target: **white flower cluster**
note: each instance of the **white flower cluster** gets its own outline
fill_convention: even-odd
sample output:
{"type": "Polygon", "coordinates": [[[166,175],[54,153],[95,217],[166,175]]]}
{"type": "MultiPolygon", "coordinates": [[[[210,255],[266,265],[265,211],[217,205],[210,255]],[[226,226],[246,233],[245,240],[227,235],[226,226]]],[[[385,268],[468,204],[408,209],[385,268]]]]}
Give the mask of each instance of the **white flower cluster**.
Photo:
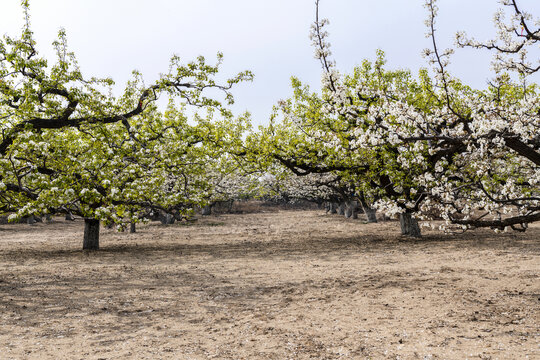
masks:
{"type": "MultiPolygon", "coordinates": [[[[379,210],[391,215],[407,212],[424,219],[440,217],[460,227],[485,226],[499,229],[525,227],[527,222],[540,220],[540,97],[537,84],[515,83],[510,76],[499,75],[485,91],[474,90],[452,76],[447,69],[453,49],[438,52],[434,36],[437,7],[434,0],[426,0],[428,34],[433,40],[434,48],[425,52],[433,71],[422,70],[415,80],[407,70],[389,71],[384,69],[384,58],[381,53],[376,63],[365,62],[347,76],[340,74],[330,59],[328,35],[322,28],[326,23],[317,21],[312,28],[312,40],[323,66],[322,84],[323,93],[316,98],[302,89],[302,85],[295,82],[295,96],[282,110],[286,134],[275,138],[276,146],[287,166],[299,172],[325,173],[352,181],[354,188],[365,192],[379,210]]],[[[527,47],[536,41],[533,36],[540,36],[538,31],[517,43],[512,40],[518,26],[532,19],[529,14],[521,12],[511,18],[511,25],[505,26],[501,12],[495,17],[500,39],[505,46],[499,53],[519,46],[520,66],[529,66],[524,61],[527,47]]],[[[459,33],[457,42],[462,43],[466,35],[459,33]]],[[[312,191],[303,179],[302,189],[312,191]]]]}

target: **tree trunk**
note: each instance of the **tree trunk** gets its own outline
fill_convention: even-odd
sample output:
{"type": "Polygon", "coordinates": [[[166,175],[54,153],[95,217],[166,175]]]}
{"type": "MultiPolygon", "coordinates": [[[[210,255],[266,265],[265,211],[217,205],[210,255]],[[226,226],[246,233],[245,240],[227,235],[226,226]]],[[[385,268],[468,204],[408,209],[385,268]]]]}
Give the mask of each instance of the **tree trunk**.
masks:
{"type": "Polygon", "coordinates": [[[202,215],[205,216],[211,215],[212,211],[212,207],[211,205],[207,205],[203,207],[202,211],[202,215]]]}
{"type": "Polygon", "coordinates": [[[360,192],[358,196],[364,212],[366,215],[368,223],[377,223],[376,210],[370,207],[367,202],[366,200],[363,192],[360,192]]]}
{"type": "Polygon", "coordinates": [[[96,219],[88,218],[84,218],[85,224],[84,235],[83,246],[83,250],[99,250],[99,239],[100,221],[96,219]]]}
{"type": "Polygon", "coordinates": [[[358,209],[357,202],[354,200],[347,202],[346,207],[346,214],[345,214],[347,218],[356,219],[358,219],[357,207],[358,209]]]}
{"type": "Polygon", "coordinates": [[[160,224],[166,225],[168,220],[167,218],[167,214],[163,213],[160,212],[158,217],[160,222],[162,223],[160,224]]]}
{"type": "Polygon", "coordinates": [[[28,216],[26,220],[28,225],[32,225],[37,222],[34,216],[35,215],[32,215],[28,216]]]}
{"type": "Polygon", "coordinates": [[[160,222],[164,225],[167,225],[174,224],[175,220],[174,216],[172,214],[164,213],[160,213],[159,218],[160,222]]]}
{"type": "Polygon", "coordinates": [[[345,205],[342,203],[340,203],[338,207],[338,215],[345,215],[345,205]]]}
{"type": "Polygon", "coordinates": [[[377,220],[376,210],[372,208],[365,208],[364,211],[366,215],[368,224],[369,223],[375,223],[379,222],[377,220]]]}
{"type": "Polygon", "coordinates": [[[135,222],[131,222],[130,225],[130,233],[136,233],[136,224],[135,222]]]}
{"type": "Polygon", "coordinates": [[[421,237],[421,231],[417,220],[412,217],[410,213],[401,213],[399,219],[400,217],[400,222],[402,235],[404,235],[419,238],[421,237]]]}
{"type": "Polygon", "coordinates": [[[350,202],[352,214],[351,213],[351,218],[354,219],[358,219],[358,208],[359,210],[358,202],[355,200],[354,200],[350,202]]]}
{"type": "Polygon", "coordinates": [[[70,213],[66,213],[65,220],[68,221],[73,221],[75,220],[74,216],[70,213]]]}
{"type": "Polygon", "coordinates": [[[336,214],[337,212],[336,208],[336,204],[332,202],[331,204],[330,202],[330,214],[336,214]]]}
{"type": "Polygon", "coordinates": [[[347,201],[345,204],[345,217],[347,218],[351,218],[353,217],[353,213],[355,210],[355,206],[354,201],[347,201]]]}

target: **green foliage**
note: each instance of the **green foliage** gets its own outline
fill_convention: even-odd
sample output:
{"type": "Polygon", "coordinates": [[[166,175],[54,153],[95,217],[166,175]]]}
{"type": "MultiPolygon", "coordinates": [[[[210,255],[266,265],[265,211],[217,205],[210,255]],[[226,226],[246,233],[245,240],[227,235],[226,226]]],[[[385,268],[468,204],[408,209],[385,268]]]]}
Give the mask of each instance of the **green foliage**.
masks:
{"type": "MultiPolygon", "coordinates": [[[[221,85],[215,79],[223,56],[219,53],[216,65],[207,64],[202,56],[184,66],[177,56],[172,57],[168,72],[152,85],[145,87],[141,73],[135,72],[119,98],[112,95],[113,79],[84,78],[73,53],[68,51],[65,31],[60,29],[57,40],[53,44],[57,57],[53,66],[39,56],[28,23],[19,38],[4,37],[0,45],[0,212],[11,212],[13,218],[34,214],[68,212],[109,222],[133,221],[149,209],[160,209],[180,216],[207,202],[213,188],[212,181],[207,175],[210,165],[214,173],[232,171],[219,160],[226,153],[242,152],[242,135],[249,127],[249,115],[234,119],[229,109],[218,99],[206,95],[208,89],[218,89],[227,105],[234,101],[230,90],[235,84],[253,79],[249,71],[241,72],[221,85]],[[161,112],[154,103],[162,94],[171,98],[167,109],[161,112]],[[192,121],[185,116],[187,106],[197,110],[192,121]]],[[[28,2],[23,2],[23,10],[28,14],[28,2]]]]}

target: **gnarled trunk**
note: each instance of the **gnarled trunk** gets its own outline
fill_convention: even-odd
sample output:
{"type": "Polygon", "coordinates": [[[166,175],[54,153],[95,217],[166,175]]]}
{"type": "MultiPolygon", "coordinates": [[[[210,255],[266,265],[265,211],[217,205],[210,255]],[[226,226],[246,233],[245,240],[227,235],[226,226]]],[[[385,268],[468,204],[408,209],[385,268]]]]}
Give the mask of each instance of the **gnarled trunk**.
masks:
{"type": "Polygon", "coordinates": [[[377,223],[376,210],[376,209],[371,208],[368,204],[362,191],[358,196],[364,212],[366,215],[368,223],[377,223]]]}
{"type": "Polygon", "coordinates": [[[420,238],[421,236],[421,231],[417,220],[409,213],[401,213],[399,217],[400,221],[402,235],[403,235],[420,238]]]}
{"type": "Polygon", "coordinates": [[[130,233],[136,233],[136,224],[135,222],[131,222],[130,225],[130,233]]]}
{"type": "Polygon", "coordinates": [[[83,243],[83,250],[99,250],[99,239],[100,221],[96,219],[89,218],[85,218],[84,238],[83,243]]]}

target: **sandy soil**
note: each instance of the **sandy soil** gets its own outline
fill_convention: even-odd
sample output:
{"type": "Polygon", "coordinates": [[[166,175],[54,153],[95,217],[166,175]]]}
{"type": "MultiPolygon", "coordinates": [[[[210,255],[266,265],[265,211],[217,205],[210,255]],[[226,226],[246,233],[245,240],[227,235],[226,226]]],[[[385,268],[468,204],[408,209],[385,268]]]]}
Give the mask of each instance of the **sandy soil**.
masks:
{"type": "Polygon", "coordinates": [[[135,235],[103,229],[100,252],[81,252],[83,222],[67,223],[59,219],[52,224],[0,225],[0,359],[326,359],[540,359],[540,226],[535,225],[527,233],[494,235],[490,230],[451,236],[430,232],[420,241],[400,237],[398,222],[368,224],[317,211],[281,211],[255,214],[211,216],[191,225],[141,225],[135,235]]]}

